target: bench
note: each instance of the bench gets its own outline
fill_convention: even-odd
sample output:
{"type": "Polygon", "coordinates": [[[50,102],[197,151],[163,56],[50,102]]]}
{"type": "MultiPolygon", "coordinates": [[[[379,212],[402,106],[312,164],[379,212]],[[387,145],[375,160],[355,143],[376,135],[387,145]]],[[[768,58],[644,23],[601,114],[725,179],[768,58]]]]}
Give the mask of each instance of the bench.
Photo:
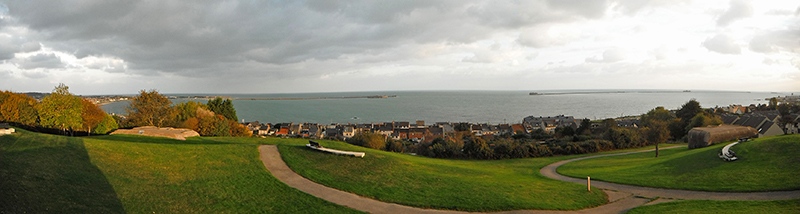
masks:
{"type": "Polygon", "coordinates": [[[729,144],[722,148],[722,149],[718,155],[720,158],[726,161],[734,161],[738,159],[734,151],[730,150],[731,147],[739,143],[740,142],[736,142],[729,144]]]}

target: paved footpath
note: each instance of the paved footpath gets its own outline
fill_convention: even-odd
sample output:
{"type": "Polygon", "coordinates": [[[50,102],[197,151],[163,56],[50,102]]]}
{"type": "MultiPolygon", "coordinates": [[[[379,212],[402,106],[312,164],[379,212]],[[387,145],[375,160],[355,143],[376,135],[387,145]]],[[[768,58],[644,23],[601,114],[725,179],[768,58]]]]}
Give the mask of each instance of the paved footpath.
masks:
{"type": "MultiPolygon", "coordinates": [[[[425,209],[384,202],[364,197],[351,193],[324,186],[309,180],[292,171],[281,158],[278,149],[275,145],[260,145],[259,148],[261,160],[274,177],[290,186],[317,197],[343,206],[370,213],[470,213],[459,211],[425,209]]],[[[647,203],[649,199],[634,197],[634,195],[642,196],[653,195],[661,196],[660,191],[667,191],[676,194],[687,192],[691,194],[704,193],[708,192],[673,190],[639,187],[595,181],[591,184],[604,190],[608,194],[610,203],[593,208],[574,211],[528,210],[505,211],[493,213],[526,214],[565,214],[574,213],[578,214],[589,213],[623,213],[631,209],[647,203]]],[[[800,198],[800,191],[792,191],[790,192],[760,193],[709,193],[713,194],[720,194],[721,199],[758,200],[800,198]],[[731,198],[722,197],[731,194],[744,196],[731,198]],[[763,195],[761,196],[746,196],[750,194],[763,195]]],[[[596,157],[610,156],[612,155],[599,155],[556,162],[543,168],[540,172],[547,177],[565,181],[585,184],[585,180],[571,178],[559,175],[554,171],[557,167],[568,162],[596,157]]],[[[613,154],[618,155],[628,154],[637,152],[613,154]]],[[[718,199],[716,198],[703,198],[707,199],[718,199]]]]}

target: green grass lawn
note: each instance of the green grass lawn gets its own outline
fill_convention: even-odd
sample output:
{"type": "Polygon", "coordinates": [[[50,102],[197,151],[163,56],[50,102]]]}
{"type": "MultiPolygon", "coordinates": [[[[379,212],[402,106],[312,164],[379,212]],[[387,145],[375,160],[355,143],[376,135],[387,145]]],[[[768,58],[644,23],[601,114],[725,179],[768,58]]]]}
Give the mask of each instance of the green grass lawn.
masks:
{"type": "Polygon", "coordinates": [[[715,214],[719,213],[736,214],[756,214],[760,213],[769,214],[793,214],[800,213],[800,199],[792,200],[756,201],[718,201],[698,200],[676,201],[647,206],[637,207],[626,213],[631,214],[646,214],[655,213],[668,214],[672,213],[677,214],[715,214]]]}
{"type": "Polygon", "coordinates": [[[558,172],[565,175],[582,178],[590,175],[593,179],[642,186],[709,191],[738,192],[781,190],[793,190],[800,189],[800,135],[785,135],[758,139],[753,141],[742,143],[732,147],[740,160],[732,162],[726,162],[717,157],[717,153],[725,144],[714,145],[706,148],[690,150],[686,148],[663,150],[660,157],[655,158],[653,152],[590,159],[568,163],[558,168],[558,172]]]}
{"type": "Polygon", "coordinates": [[[181,141],[163,138],[118,135],[81,138],[74,138],[34,133],[19,129],[19,133],[9,136],[0,136],[0,195],[0,213],[36,213],[51,212],[74,213],[302,213],[352,213],[356,211],[320,199],[294,189],[272,177],[260,161],[256,143],[262,140],[255,138],[205,138],[197,137],[181,141]]]}
{"type": "Polygon", "coordinates": [[[606,203],[607,198],[603,192],[598,190],[588,192],[585,185],[563,182],[547,178],[538,173],[541,167],[556,161],[566,159],[571,157],[538,158],[484,161],[435,159],[374,150],[338,142],[326,141],[319,141],[323,146],[352,151],[360,151],[368,153],[362,158],[340,156],[319,152],[300,146],[304,141],[297,139],[282,139],[285,143],[278,145],[283,158],[294,171],[314,181],[327,186],[383,201],[418,207],[474,211],[485,211],[531,209],[573,210],[596,206],[606,203]]]}

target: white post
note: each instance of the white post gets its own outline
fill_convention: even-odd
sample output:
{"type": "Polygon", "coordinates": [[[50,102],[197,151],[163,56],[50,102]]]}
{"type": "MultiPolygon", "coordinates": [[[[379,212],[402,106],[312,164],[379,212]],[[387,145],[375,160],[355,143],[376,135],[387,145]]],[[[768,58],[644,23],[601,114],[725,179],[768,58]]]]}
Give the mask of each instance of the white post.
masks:
{"type": "Polygon", "coordinates": [[[587,187],[588,191],[591,191],[591,183],[590,176],[587,176],[587,187]]]}

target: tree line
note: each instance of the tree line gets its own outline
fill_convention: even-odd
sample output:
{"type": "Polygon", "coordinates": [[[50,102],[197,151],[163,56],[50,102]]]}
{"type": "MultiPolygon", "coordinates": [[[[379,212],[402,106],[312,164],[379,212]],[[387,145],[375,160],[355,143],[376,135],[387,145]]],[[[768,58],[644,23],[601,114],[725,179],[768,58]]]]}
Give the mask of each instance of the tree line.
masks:
{"type": "MultiPolygon", "coordinates": [[[[370,148],[403,153],[415,153],[423,156],[439,158],[478,159],[500,159],[519,158],[582,154],[640,147],[654,145],[658,148],[658,144],[673,141],[686,141],[686,135],[691,128],[722,124],[721,118],[711,111],[704,110],[696,100],[690,100],[682,106],[678,111],[672,112],[661,107],[657,107],[640,116],[640,128],[619,127],[614,119],[606,119],[599,122],[598,126],[593,128],[591,120],[583,119],[577,129],[570,126],[556,128],[551,134],[541,129],[535,129],[529,133],[522,133],[506,134],[495,137],[487,137],[477,136],[461,123],[454,126],[455,133],[424,143],[414,143],[407,141],[391,139],[377,133],[361,132],[346,140],[348,143],[370,148]]],[[[658,153],[656,149],[656,158],[658,153]]]]}
{"type": "Polygon", "coordinates": [[[118,128],[117,121],[111,116],[107,114],[95,104],[90,101],[74,95],[69,92],[69,87],[62,83],[55,87],[51,94],[38,101],[25,94],[14,93],[7,91],[0,92],[0,121],[6,122],[44,132],[56,132],[67,135],[84,134],[105,134],[118,128]]]}
{"type": "Polygon", "coordinates": [[[106,134],[119,128],[128,128],[140,126],[172,127],[187,128],[197,131],[201,136],[251,136],[251,132],[244,126],[238,123],[235,109],[231,100],[218,98],[209,100],[207,104],[191,101],[175,105],[165,96],[154,90],[147,91],[141,90],[139,94],[131,99],[130,107],[126,107],[127,116],[111,115],[106,114],[100,107],[88,100],[75,95],[69,92],[69,87],[61,83],[48,95],[38,101],[25,94],[15,93],[7,91],[0,92],[0,121],[10,123],[37,131],[55,133],[74,136],[75,135],[106,134]]]}
{"type": "Polygon", "coordinates": [[[173,105],[169,99],[155,90],[146,91],[142,90],[139,95],[132,98],[130,106],[126,108],[127,118],[118,120],[122,127],[148,126],[188,128],[198,132],[202,136],[244,136],[248,137],[253,134],[244,126],[238,123],[235,109],[230,99],[225,99],[219,98],[211,99],[205,104],[198,102],[190,101],[173,105]]]}

